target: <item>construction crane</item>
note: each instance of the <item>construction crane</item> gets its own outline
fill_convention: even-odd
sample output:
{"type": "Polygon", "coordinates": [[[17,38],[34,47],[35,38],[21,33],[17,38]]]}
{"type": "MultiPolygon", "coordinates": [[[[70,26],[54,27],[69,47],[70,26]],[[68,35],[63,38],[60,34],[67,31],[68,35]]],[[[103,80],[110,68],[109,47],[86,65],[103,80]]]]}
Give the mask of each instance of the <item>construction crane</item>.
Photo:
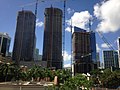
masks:
{"type": "MultiPolygon", "coordinates": [[[[63,23],[63,57],[64,57],[65,51],[65,16],[66,4],[66,0],[64,0],[64,10],[63,23]]],[[[63,59],[64,62],[64,58],[63,59]]]]}
{"type": "Polygon", "coordinates": [[[20,8],[21,6],[23,11],[25,6],[26,7],[30,6],[35,5],[35,12],[34,12],[37,19],[37,11],[38,3],[45,2],[45,0],[36,0],[36,2],[28,3],[30,4],[21,5],[20,8]]]}
{"type": "MultiPolygon", "coordinates": [[[[49,0],[52,2],[58,2],[63,1],[64,2],[64,6],[62,7],[64,7],[63,14],[63,34],[62,32],[63,42],[62,41],[63,46],[62,50],[63,52],[63,57],[64,57],[65,51],[65,16],[66,4],[66,0],[49,0]]],[[[36,2],[34,2],[24,5],[20,6],[22,7],[22,10],[24,10],[24,7],[31,6],[31,5],[35,5],[35,20],[37,17],[37,13],[38,3],[50,1],[48,0],[36,0],[36,2]]],[[[36,26],[36,21],[35,24],[36,26]]],[[[64,62],[64,58],[63,59],[64,62]]]]}
{"type": "MultiPolygon", "coordinates": [[[[39,3],[43,2],[41,3],[46,2],[50,0],[48,0],[36,0],[36,2],[28,3],[30,4],[21,5],[20,8],[21,6],[23,11],[25,6],[26,7],[30,6],[35,5],[35,16],[37,16],[37,12],[38,4],[39,3]]],[[[64,9],[66,5],[65,6],[66,0],[51,0],[49,1],[51,2],[55,2],[64,1],[64,9]]],[[[65,13],[65,8],[64,11],[65,13]]]]}
{"type": "Polygon", "coordinates": [[[106,44],[109,48],[109,49],[114,50],[115,50],[113,47],[103,35],[102,32],[98,31],[97,32],[101,38],[106,44]]]}
{"type": "MultiPolygon", "coordinates": [[[[99,31],[96,31],[100,37],[109,48],[109,49],[114,50],[115,50],[113,47],[104,36],[102,32],[98,30],[99,31]]],[[[89,29],[92,33],[93,31],[91,29],[91,24],[94,19],[92,18],[90,18],[89,21],[89,29]]]]}

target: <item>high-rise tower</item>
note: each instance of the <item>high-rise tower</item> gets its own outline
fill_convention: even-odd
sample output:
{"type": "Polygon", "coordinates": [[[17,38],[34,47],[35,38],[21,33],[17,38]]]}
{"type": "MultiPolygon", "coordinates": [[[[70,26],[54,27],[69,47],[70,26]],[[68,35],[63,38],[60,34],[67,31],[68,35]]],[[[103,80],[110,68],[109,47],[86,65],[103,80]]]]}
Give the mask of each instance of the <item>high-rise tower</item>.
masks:
{"type": "Polygon", "coordinates": [[[63,63],[62,58],[62,10],[59,10],[61,9],[50,7],[52,8],[46,8],[45,10],[45,14],[44,12],[45,16],[44,31],[44,35],[43,50],[43,55],[42,59],[43,61],[47,61],[47,66],[48,68],[52,68],[53,67],[57,69],[61,69],[62,67],[62,61],[63,63]]]}
{"type": "Polygon", "coordinates": [[[15,35],[14,41],[13,54],[12,58],[17,62],[18,65],[19,63],[19,61],[29,61],[33,60],[34,56],[34,52],[36,40],[34,39],[36,39],[35,34],[35,15],[30,11],[24,10],[26,11],[22,10],[24,11],[19,11],[18,14],[17,19],[17,23],[15,35]]]}
{"type": "Polygon", "coordinates": [[[97,68],[96,55],[96,43],[95,36],[94,32],[87,32],[86,30],[76,27],[74,27],[74,32],[72,36],[72,43],[73,49],[73,53],[72,57],[73,56],[74,67],[74,71],[75,75],[77,73],[88,73],[92,70],[96,68],[97,68]]]}
{"type": "Polygon", "coordinates": [[[8,56],[10,43],[11,39],[7,33],[0,33],[0,54],[1,52],[2,56],[6,57],[4,56],[8,56]]]}
{"type": "Polygon", "coordinates": [[[120,67],[120,36],[118,39],[118,53],[119,65],[119,69],[120,67]]]}

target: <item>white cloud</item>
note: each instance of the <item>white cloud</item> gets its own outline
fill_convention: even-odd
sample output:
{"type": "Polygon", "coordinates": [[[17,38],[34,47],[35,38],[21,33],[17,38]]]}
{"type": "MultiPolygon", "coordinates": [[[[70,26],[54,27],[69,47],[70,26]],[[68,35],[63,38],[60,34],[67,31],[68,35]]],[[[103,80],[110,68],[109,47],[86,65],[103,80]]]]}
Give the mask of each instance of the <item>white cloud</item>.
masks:
{"type": "Polygon", "coordinates": [[[108,0],[106,1],[101,3],[101,6],[100,4],[96,4],[94,7],[94,14],[97,18],[98,20],[99,18],[100,22],[97,27],[97,30],[104,32],[102,33],[114,32],[118,31],[120,28],[120,13],[119,15],[120,11],[120,0],[108,0]]]}
{"type": "Polygon", "coordinates": [[[71,67],[71,64],[65,64],[64,67],[71,67]]]}
{"type": "Polygon", "coordinates": [[[42,22],[38,20],[40,19],[37,19],[36,22],[36,27],[41,27],[45,24],[42,22]]]}
{"type": "Polygon", "coordinates": [[[97,52],[100,52],[101,49],[99,47],[97,43],[96,46],[97,52]]]}
{"type": "MultiPolygon", "coordinates": [[[[70,32],[71,32],[71,27],[68,26],[65,30],[65,31],[70,32]]],[[[74,28],[72,26],[72,34],[74,32],[74,28]]]]}
{"type": "Polygon", "coordinates": [[[68,14],[74,13],[74,9],[68,8],[67,10],[68,14]]]}
{"type": "MultiPolygon", "coordinates": [[[[109,44],[109,46],[105,43],[104,43],[100,45],[102,46],[100,47],[108,49],[110,46],[109,44]]],[[[112,45],[111,44],[111,46],[112,46],[112,45]]]]}
{"type": "Polygon", "coordinates": [[[100,5],[97,3],[94,7],[94,15],[98,18],[100,18],[100,13],[101,13],[99,9],[100,9],[100,5]]]}
{"type": "MultiPolygon", "coordinates": [[[[71,18],[71,19],[67,20],[66,21],[68,26],[72,25],[71,24],[71,20],[72,18],[72,24],[73,28],[74,26],[84,29],[88,29],[86,25],[88,25],[90,17],[91,18],[92,17],[88,11],[84,11],[80,12],[75,12],[71,18]]],[[[66,30],[69,31],[71,30],[68,30],[68,27],[66,30]]]]}
{"type": "Polygon", "coordinates": [[[71,32],[71,29],[72,28],[68,27],[64,30],[70,32],[71,32]]]}
{"type": "Polygon", "coordinates": [[[65,51],[64,52],[64,58],[63,56],[64,60],[65,61],[71,60],[71,55],[67,53],[69,52],[65,51]]]}

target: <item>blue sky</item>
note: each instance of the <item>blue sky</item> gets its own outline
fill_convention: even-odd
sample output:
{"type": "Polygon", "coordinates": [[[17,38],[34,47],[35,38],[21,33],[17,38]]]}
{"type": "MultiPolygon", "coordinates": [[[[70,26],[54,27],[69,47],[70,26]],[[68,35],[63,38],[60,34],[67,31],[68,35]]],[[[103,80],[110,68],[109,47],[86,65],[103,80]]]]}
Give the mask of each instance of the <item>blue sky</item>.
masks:
{"type": "MultiPolygon", "coordinates": [[[[88,23],[89,19],[94,17],[95,18],[92,23],[92,30],[97,31],[97,30],[101,31],[108,41],[109,43],[110,41],[111,45],[117,49],[117,38],[120,37],[120,1],[118,0],[67,0],[66,5],[66,23],[65,42],[65,60],[64,62],[65,66],[69,66],[70,65],[70,61],[71,55],[70,56],[71,50],[71,34],[69,31],[69,26],[71,18],[72,18],[73,24],[73,26],[76,26],[84,29],[88,29],[88,23]]],[[[21,5],[27,5],[27,4],[35,2],[37,0],[0,0],[0,32],[4,32],[8,33],[11,38],[10,52],[13,48],[15,29],[16,31],[16,24],[17,12],[22,9],[21,5]]],[[[44,9],[50,7],[51,5],[54,7],[61,8],[63,11],[63,4],[62,0],[45,0],[46,2],[42,3],[44,2],[39,3],[38,7],[37,22],[36,32],[37,40],[36,48],[39,48],[40,52],[38,53],[42,54],[43,43],[44,19],[44,9]],[[52,2],[53,1],[55,2],[52,2]]],[[[96,31],[96,35],[97,49],[100,53],[101,55],[102,50],[104,50],[109,49],[98,35],[96,31]]],[[[35,8],[35,5],[31,5],[29,6],[25,6],[24,9],[26,10],[30,10],[34,12],[35,8]]],[[[100,60],[102,61],[102,56],[100,60]]]]}

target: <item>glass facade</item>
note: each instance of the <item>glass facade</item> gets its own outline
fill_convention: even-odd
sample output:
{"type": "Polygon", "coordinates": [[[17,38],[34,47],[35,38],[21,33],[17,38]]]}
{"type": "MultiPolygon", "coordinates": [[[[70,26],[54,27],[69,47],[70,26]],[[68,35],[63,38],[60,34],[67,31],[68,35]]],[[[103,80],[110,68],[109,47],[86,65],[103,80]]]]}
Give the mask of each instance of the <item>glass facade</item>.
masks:
{"type": "Polygon", "coordinates": [[[87,31],[78,27],[74,26],[74,32],[85,32],[87,31]]]}
{"type": "Polygon", "coordinates": [[[118,54],[119,65],[119,69],[120,67],[120,36],[118,39],[118,50],[119,56],[118,54]]]}
{"type": "Polygon", "coordinates": [[[0,33],[0,54],[1,52],[2,56],[6,57],[4,56],[8,56],[10,44],[10,40],[11,40],[7,33],[0,33]]]}
{"type": "Polygon", "coordinates": [[[1,42],[2,38],[0,36],[0,48],[1,46],[1,42]]]}
{"type": "Polygon", "coordinates": [[[7,38],[3,38],[2,46],[1,51],[1,52],[3,55],[4,57],[6,55],[7,49],[7,38]]]}
{"type": "Polygon", "coordinates": [[[119,39],[119,51],[120,49],[120,37],[119,39]]]}
{"type": "Polygon", "coordinates": [[[96,40],[95,33],[94,32],[90,32],[90,39],[91,45],[90,43],[91,46],[91,48],[92,60],[95,64],[97,60],[96,59],[96,40]]]}
{"type": "Polygon", "coordinates": [[[110,68],[112,66],[118,68],[119,67],[118,60],[118,52],[116,51],[110,50],[108,51],[103,51],[104,63],[104,68],[107,69],[105,68],[110,68]]]}

